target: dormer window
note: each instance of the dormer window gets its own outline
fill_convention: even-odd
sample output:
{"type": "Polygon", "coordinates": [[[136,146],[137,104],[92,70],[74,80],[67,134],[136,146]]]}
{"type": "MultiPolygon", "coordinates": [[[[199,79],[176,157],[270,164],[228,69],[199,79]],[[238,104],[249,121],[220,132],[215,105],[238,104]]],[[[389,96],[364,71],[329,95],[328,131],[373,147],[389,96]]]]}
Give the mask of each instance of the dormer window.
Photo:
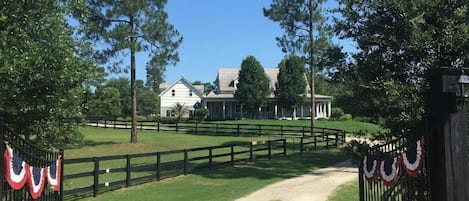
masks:
{"type": "Polygon", "coordinates": [[[193,94],[193,92],[190,88],[189,92],[189,96],[191,96],[192,98],[193,94]]]}
{"type": "Polygon", "coordinates": [[[173,88],[172,93],[173,98],[175,95],[175,90],[173,88]]]}

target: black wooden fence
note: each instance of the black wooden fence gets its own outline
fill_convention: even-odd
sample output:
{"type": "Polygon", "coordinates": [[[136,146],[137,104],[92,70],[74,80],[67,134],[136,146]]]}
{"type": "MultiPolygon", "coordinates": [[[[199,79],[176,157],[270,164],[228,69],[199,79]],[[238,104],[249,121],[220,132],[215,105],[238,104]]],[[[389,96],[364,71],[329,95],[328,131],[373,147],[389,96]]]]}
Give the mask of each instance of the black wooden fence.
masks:
{"type": "MultiPolygon", "coordinates": [[[[59,156],[63,156],[63,149],[58,152],[54,152],[41,149],[12,131],[0,120],[0,153],[4,153],[6,149],[6,143],[28,164],[33,167],[46,167],[51,164],[56,162],[59,156]]],[[[28,193],[28,185],[26,185],[18,191],[11,188],[5,179],[5,160],[1,159],[0,162],[0,198],[5,201],[14,200],[33,200],[28,193]]],[[[36,200],[47,201],[63,200],[63,183],[60,182],[60,189],[57,193],[47,186],[45,186],[42,195],[36,200]]],[[[60,174],[60,181],[62,181],[63,174],[60,174]]],[[[61,162],[61,166],[63,167],[63,162],[61,162]]]]}
{"type": "MultiPolygon", "coordinates": [[[[397,178],[397,180],[395,184],[391,186],[386,186],[382,180],[377,177],[371,182],[367,182],[365,179],[363,167],[363,157],[359,163],[359,193],[360,201],[419,201],[430,200],[430,194],[428,173],[427,167],[428,165],[425,158],[428,156],[426,150],[425,153],[423,165],[421,172],[416,176],[411,176],[407,175],[403,168],[400,168],[397,178]]],[[[399,138],[381,145],[375,146],[365,151],[364,155],[382,157],[385,155],[394,157],[404,152],[406,148],[410,145],[405,138],[399,138]]],[[[409,143],[414,143],[413,141],[409,143]]]]}
{"type": "Polygon", "coordinates": [[[68,159],[64,161],[67,171],[65,176],[66,188],[64,192],[67,198],[72,199],[73,197],[80,198],[81,194],[91,194],[96,197],[100,192],[123,187],[127,187],[132,185],[176,176],[183,175],[203,169],[212,169],[223,166],[232,166],[237,163],[242,162],[252,162],[258,159],[266,158],[270,161],[272,157],[279,156],[286,156],[287,143],[285,139],[241,143],[225,145],[157,152],[137,154],[96,157],[73,159],[68,159]]]}
{"type": "MultiPolygon", "coordinates": [[[[137,121],[137,129],[142,130],[154,130],[158,132],[175,132],[195,134],[212,135],[250,136],[265,135],[284,137],[288,137],[311,136],[311,127],[305,126],[268,125],[264,124],[242,124],[222,123],[200,122],[167,123],[163,123],[158,121],[137,121]]],[[[120,129],[131,129],[131,121],[108,120],[103,119],[88,119],[87,125],[98,127],[120,129]]],[[[314,127],[313,129],[314,133],[313,136],[339,135],[341,139],[345,142],[345,131],[337,129],[314,127]]]]}

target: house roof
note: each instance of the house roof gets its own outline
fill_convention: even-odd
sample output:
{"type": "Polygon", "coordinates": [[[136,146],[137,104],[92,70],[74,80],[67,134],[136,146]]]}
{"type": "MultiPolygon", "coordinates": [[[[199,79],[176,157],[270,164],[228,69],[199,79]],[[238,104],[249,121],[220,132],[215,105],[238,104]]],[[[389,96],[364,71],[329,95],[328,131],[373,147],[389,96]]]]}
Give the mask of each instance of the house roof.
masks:
{"type": "MultiPolygon", "coordinates": [[[[200,97],[204,97],[203,92],[199,90],[201,85],[195,85],[198,86],[197,88],[193,85],[187,80],[183,77],[181,77],[169,86],[163,91],[161,92],[159,96],[163,96],[166,93],[175,85],[180,82],[181,82],[187,86],[195,93],[200,97]]],[[[160,89],[162,84],[163,86],[163,82],[160,86],[160,89]]],[[[165,85],[167,86],[166,83],[165,85]]],[[[203,88],[203,85],[202,86],[203,88]]]]}
{"type": "MultiPolygon", "coordinates": [[[[218,83],[218,92],[221,93],[234,93],[236,90],[235,85],[235,81],[237,81],[240,69],[238,68],[219,68],[217,77],[218,83]]],[[[275,85],[277,82],[277,76],[279,72],[279,68],[264,68],[264,71],[270,81],[270,86],[273,90],[275,89],[275,85]]]]}
{"type": "MultiPolygon", "coordinates": [[[[238,79],[240,68],[219,68],[218,70],[217,81],[218,79],[217,94],[212,92],[205,97],[210,98],[234,98],[233,94],[236,92],[235,83],[238,79]]],[[[264,68],[264,71],[270,81],[270,86],[272,90],[272,94],[268,97],[273,98],[274,96],[273,92],[276,90],[277,77],[279,73],[279,68],[264,68]]],[[[315,94],[315,98],[320,99],[332,99],[332,97],[330,96],[315,94]]],[[[308,82],[305,90],[309,92],[309,84],[308,82]]],[[[307,97],[311,96],[308,92],[307,97]]],[[[306,74],[305,77],[306,80],[306,74]]]]}

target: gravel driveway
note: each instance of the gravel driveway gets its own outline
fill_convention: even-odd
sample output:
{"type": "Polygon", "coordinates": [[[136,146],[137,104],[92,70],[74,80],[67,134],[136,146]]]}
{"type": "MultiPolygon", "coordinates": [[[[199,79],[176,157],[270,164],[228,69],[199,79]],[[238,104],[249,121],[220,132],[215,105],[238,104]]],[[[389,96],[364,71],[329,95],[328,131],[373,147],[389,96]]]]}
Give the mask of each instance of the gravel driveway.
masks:
{"type": "Polygon", "coordinates": [[[358,177],[358,171],[357,167],[353,166],[350,161],[346,161],[334,165],[330,167],[315,170],[303,175],[278,182],[265,187],[242,198],[237,199],[236,201],[326,201],[329,195],[340,185],[349,182],[358,177]]]}

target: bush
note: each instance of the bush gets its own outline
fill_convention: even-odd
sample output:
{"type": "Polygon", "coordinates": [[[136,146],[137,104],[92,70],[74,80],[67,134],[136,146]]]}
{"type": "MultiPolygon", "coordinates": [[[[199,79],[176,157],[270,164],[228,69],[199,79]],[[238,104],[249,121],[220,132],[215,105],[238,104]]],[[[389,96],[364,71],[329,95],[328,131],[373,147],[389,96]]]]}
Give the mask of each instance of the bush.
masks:
{"type": "Polygon", "coordinates": [[[343,121],[350,120],[352,119],[352,115],[350,114],[345,114],[339,118],[339,121],[343,121]]]}
{"type": "Polygon", "coordinates": [[[207,116],[209,112],[209,110],[205,108],[201,109],[195,110],[194,114],[193,119],[199,121],[203,121],[207,116]]]}
{"type": "Polygon", "coordinates": [[[342,108],[338,107],[333,108],[331,110],[331,114],[330,119],[333,120],[341,120],[339,119],[345,115],[345,114],[342,108]]]}

